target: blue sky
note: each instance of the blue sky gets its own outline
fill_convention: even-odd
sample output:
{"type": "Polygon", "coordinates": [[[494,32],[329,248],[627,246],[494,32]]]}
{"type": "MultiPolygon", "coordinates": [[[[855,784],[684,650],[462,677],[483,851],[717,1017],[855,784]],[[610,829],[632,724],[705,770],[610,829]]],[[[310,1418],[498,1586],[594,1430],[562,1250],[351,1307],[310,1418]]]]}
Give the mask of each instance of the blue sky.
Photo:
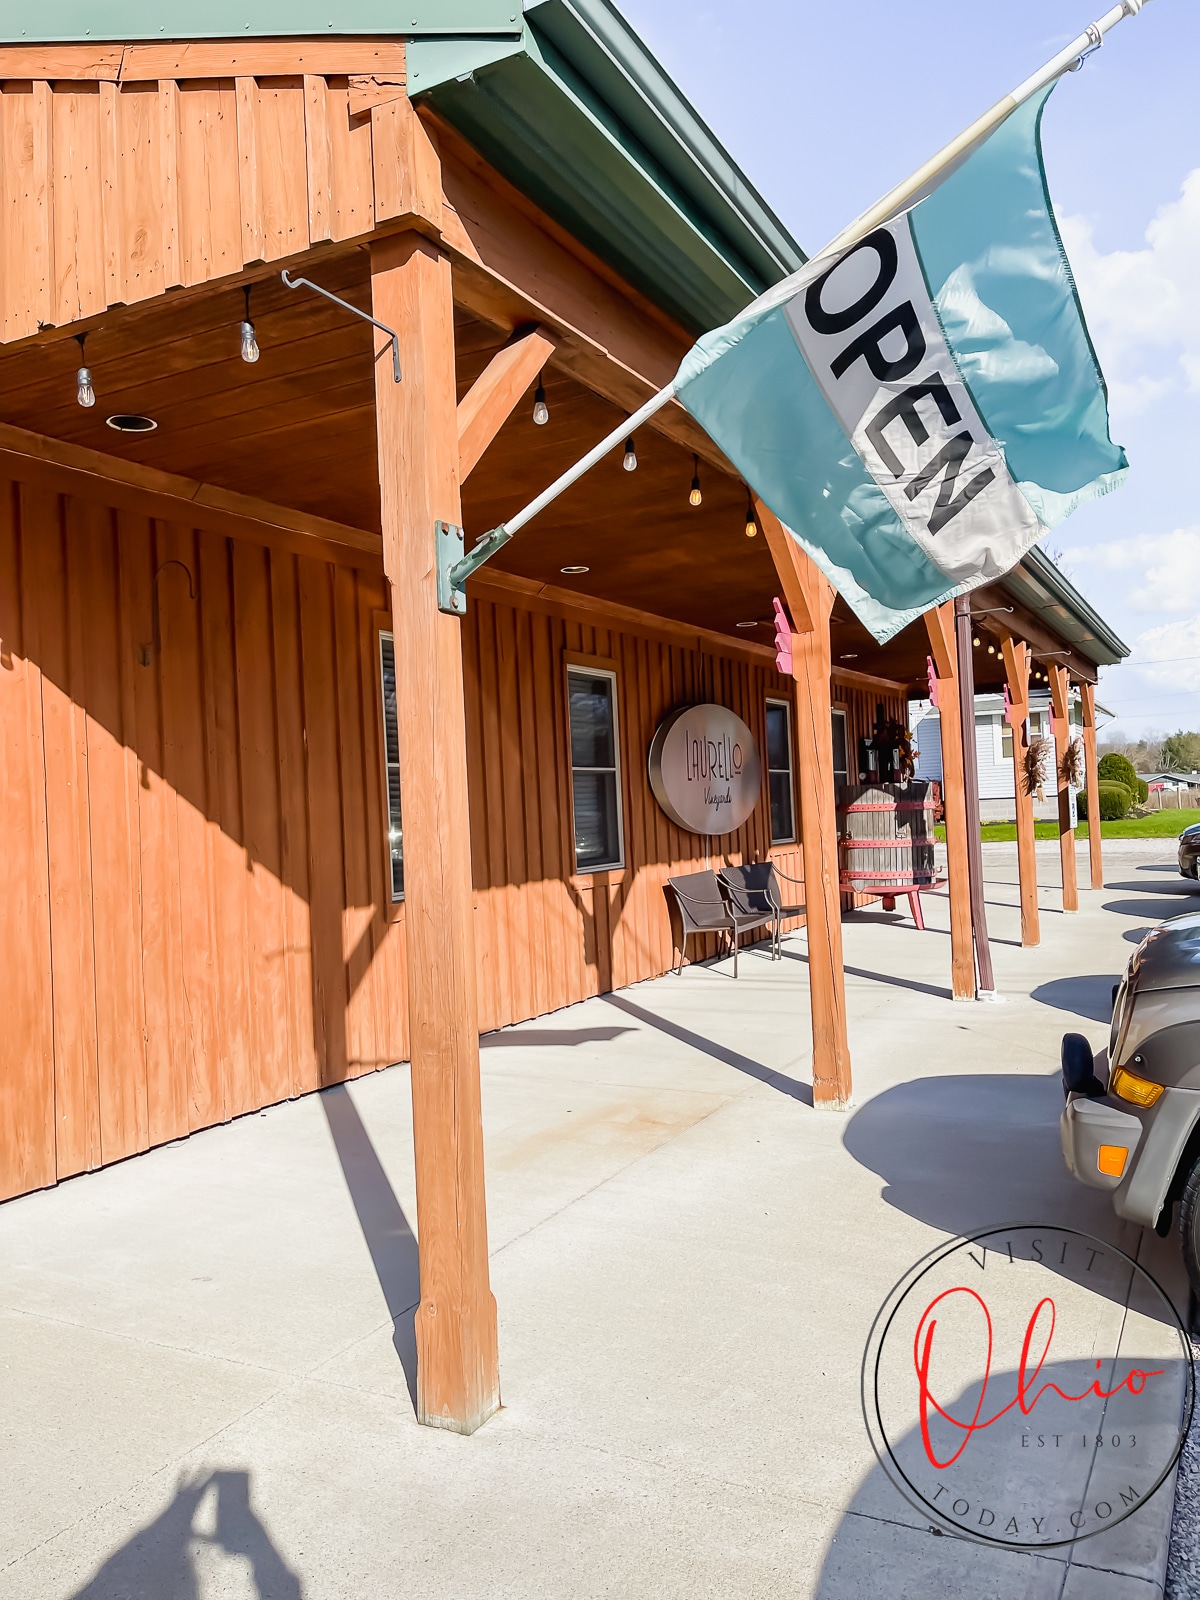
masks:
{"type": "MultiPolygon", "coordinates": [[[[1200,726],[1200,303],[1200,9],[1193,0],[1150,0],[1139,16],[1121,23],[1098,53],[1058,88],[1045,115],[1044,136],[1051,190],[1111,393],[1113,434],[1128,450],[1132,469],[1127,486],[1105,500],[1085,507],[1050,537],[1074,582],[1134,650],[1131,663],[1105,673],[1100,694],[1127,733],[1200,726]]],[[[802,245],[811,252],[1107,9],[1106,0],[744,0],[718,8],[675,0],[616,0],[619,7],[802,245]]]]}

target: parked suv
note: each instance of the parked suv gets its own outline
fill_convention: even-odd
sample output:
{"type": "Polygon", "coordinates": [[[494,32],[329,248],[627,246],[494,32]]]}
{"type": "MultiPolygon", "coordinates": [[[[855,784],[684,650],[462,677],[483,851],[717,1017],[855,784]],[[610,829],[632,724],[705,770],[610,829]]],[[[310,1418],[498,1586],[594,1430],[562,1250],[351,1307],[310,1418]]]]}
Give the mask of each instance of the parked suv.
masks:
{"type": "Polygon", "coordinates": [[[1122,981],[1115,988],[1107,1067],[1101,1082],[1090,1045],[1082,1035],[1069,1033],[1062,1040],[1062,1074],[1066,1103],[1060,1126],[1066,1165],[1079,1181],[1111,1193],[1116,1214],[1167,1236],[1176,1200],[1180,1202],[1180,1236],[1185,1265],[1194,1290],[1200,1298],[1200,912],[1168,920],[1150,932],[1131,957],[1122,981]]]}
{"type": "Polygon", "coordinates": [[[1177,854],[1179,870],[1183,876],[1196,879],[1200,874],[1200,823],[1185,828],[1179,836],[1177,854]]]}

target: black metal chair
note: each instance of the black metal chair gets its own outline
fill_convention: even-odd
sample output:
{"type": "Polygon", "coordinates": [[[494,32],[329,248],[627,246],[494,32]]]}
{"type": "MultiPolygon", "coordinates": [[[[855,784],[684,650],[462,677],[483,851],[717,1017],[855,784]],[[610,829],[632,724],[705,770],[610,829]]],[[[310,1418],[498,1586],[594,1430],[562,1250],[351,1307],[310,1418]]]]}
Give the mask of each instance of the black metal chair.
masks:
{"type": "Polygon", "coordinates": [[[774,863],[770,861],[739,866],[727,866],[718,874],[726,899],[732,910],[744,917],[761,916],[772,923],[772,959],[781,959],[782,920],[805,914],[804,904],[784,904],[779,882],[780,875],[774,863]]]}
{"type": "Polygon", "coordinates": [[[772,914],[746,913],[731,905],[715,872],[706,871],[669,878],[665,887],[670,891],[668,901],[676,908],[672,920],[673,946],[680,951],[676,972],[681,973],[686,953],[686,939],[693,934],[718,933],[725,935],[732,949],[735,979],[737,974],[740,935],[772,922],[772,914]]]}

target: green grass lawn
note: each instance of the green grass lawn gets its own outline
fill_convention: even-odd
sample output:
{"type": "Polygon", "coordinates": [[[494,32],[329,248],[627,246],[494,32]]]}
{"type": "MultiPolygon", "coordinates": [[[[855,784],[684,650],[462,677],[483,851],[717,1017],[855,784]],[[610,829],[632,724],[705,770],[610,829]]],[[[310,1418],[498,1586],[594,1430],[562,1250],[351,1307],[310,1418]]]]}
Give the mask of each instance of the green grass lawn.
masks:
{"type": "MultiPolygon", "coordinates": [[[[1167,809],[1144,817],[1102,822],[1101,829],[1103,839],[1140,838],[1175,839],[1184,828],[1200,822],[1200,809],[1167,809]]],[[[981,839],[985,842],[1001,842],[1014,841],[1016,837],[1015,823],[986,822],[981,825],[981,839]]],[[[1037,839],[1053,840],[1058,838],[1058,824],[1051,821],[1039,821],[1034,824],[1037,839]]],[[[1076,830],[1077,840],[1088,839],[1088,824],[1082,821],[1076,830]]],[[[935,829],[938,840],[945,840],[945,827],[939,824],[935,829]]]]}

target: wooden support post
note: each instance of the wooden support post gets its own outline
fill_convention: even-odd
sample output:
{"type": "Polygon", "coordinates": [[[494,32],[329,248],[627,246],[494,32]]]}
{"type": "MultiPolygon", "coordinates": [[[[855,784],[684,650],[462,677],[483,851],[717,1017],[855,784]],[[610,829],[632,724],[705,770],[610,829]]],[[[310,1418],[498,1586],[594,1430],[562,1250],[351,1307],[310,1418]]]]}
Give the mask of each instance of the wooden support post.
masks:
{"type": "Polygon", "coordinates": [[[795,627],[792,643],[793,674],[796,684],[796,726],[813,1053],[813,1104],[819,1109],[844,1110],[851,1102],[852,1076],[847,1034],[832,735],[830,617],[835,595],[827,579],[763,503],[756,500],[757,519],[764,532],[795,627]]]}
{"type": "Polygon", "coordinates": [[[1084,681],[1081,685],[1081,700],[1084,730],[1083,739],[1084,743],[1090,866],[1090,882],[1093,889],[1103,889],[1102,837],[1098,793],[1098,765],[1095,711],[1095,685],[1084,681]]]}
{"type": "Polygon", "coordinates": [[[437,609],[434,521],[460,522],[451,263],[435,244],[414,233],[402,233],[371,244],[372,314],[399,332],[404,380],[395,384],[390,361],[375,362],[378,453],[385,571],[391,587],[405,849],[405,920],[421,1300],[416,1317],[418,1417],[424,1423],[470,1434],[500,1406],[495,1307],[489,1284],[481,1115],[475,949],[460,623],[437,609]]]}
{"type": "Polygon", "coordinates": [[[979,785],[972,644],[973,630],[969,596],[957,597],[954,603],[959,685],[960,734],[963,751],[964,796],[967,834],[967,853],[972,927],[978,983],[977,996],[993,994],[995,989],[987,924],[980,832],[979,785]]]}
{"type": "Polygon", "coordinates": [[[955,642],[953,601],[924,613],[937,682],[941,733],[943,802],[947,840],[948,882],[951,927],[952,987],[954,1000],[974,1000],[976,989],[970,901],[966,799],[959,705],[958,663],[955,642]]]}
{"type": "Polygon", "coordinates": [[[1071,735],[1069,716],[1069,680],[1067,667],[1050,663],[1049,670],[1053,709],[1060,852],[1062,880],[1062,907],[1064,912],[1078,912],[1077,876],[1074,832],[1071,826],[1069,790],[1063,776],[1063,767],[1071,735]]]}
{"type": "Polygon", "coordinates": [[[1021,912],[1021,941],[1023,946],[1038,946],[1040,940],[1033,796],[1025,790],[1024,761],[1028,749],[1029,689],[1029,649],[1027,644],[1007,635],[1002,638],[1002,652],[1008,685],[1013,752],[1013,768],[1021,912]]]}
{"type": "Polygon", "coordinates": [[[498,351],[458,405],[457,418],[459,441],[459,482],[464,482],[556,347],[555,341],[537,328],[518,336],[498,351]]]}

